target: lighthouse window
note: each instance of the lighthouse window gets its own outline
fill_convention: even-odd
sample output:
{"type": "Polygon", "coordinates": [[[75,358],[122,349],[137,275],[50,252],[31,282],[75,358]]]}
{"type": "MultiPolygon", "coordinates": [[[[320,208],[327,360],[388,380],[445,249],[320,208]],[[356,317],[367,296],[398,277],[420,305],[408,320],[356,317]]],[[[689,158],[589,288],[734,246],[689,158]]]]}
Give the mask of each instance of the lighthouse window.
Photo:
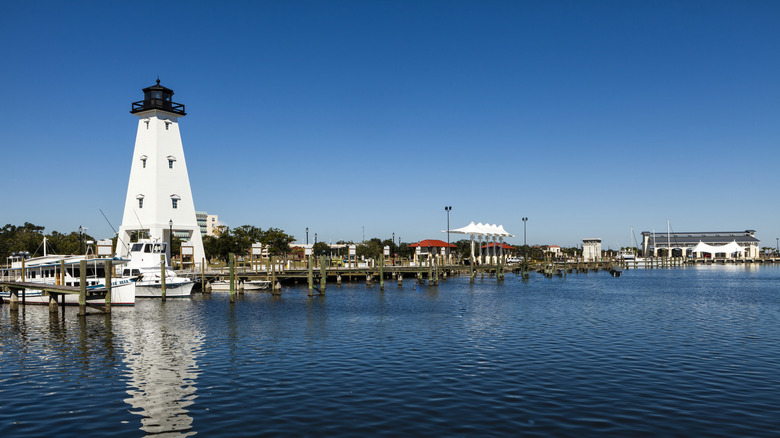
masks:
{"type": "Polygon", "coordinates": [[[138,198],[139,209],[143,208],[143,198],[138,198]]]}
{"type": "Polygon", "coordinates": [[[172,198],[172,207],[173,209],[177,209],[178,207],[178,199],[172,198]]]}
{"type": "Polygon", "coordinates": [[[146,168],[146,161],[148,161],[144,158],[140,161],[142,161],[142,167],[145,168],[146,168]]]}
{"type": "Polygon", "coordinates": [[[154,91],[152,94],[152,98],[155,99],[160,99],[161,97],[161,92],[159,91],[154,91]]]}
{"type": "Polygon", "coordinates": [[[174,160],[170,159],[168,160],[169,162],[169,168],[172,169],[174,168],[174,160]]]}

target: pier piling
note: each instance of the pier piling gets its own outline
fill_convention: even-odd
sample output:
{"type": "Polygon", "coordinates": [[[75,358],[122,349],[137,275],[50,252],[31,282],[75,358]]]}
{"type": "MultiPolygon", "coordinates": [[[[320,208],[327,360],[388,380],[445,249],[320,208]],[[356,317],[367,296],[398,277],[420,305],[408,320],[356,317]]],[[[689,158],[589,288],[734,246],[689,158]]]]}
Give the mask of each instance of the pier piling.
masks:
{"type": "Polygon", "coordinates": [[[166,281],[165,273],[166,275],[165,264],[165,254],[160,254],[161,277],[161,297],[163,302],[167,301],[166,300],[166,281]]]}
{"type": "Polygon", "coordinates": [[[87,261],[82,259],[79,263],[80,269],[79,297],[79,307],[78,316],[86,316],[86,283],[87,261]]]}
{"type": "MultiPolygon", "coordinates": [[[[104,266],[105,272],[105,282],[106,294],[104,304],[105,302],[105,311],[110,313],[112,304],[112,285],[111,285],[113,273],[113,264],[111,259],[107,259],[104,266]]],[[[55,312],[56,310],[56,298],[55,300],[55,312]]]]}
{"type": "Polygon", "coordinates": [[[229,299],[231,303],[235,303],[235,257],[234,253],[230,253],[229,256],[229,299]]]}

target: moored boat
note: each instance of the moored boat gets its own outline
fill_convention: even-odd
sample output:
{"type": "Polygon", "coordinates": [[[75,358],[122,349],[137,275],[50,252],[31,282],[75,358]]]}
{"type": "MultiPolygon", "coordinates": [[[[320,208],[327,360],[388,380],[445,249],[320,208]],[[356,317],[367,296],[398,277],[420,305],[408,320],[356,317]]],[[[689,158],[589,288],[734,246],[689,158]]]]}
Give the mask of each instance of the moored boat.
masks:
{"type": "MultiPolygon", "coordinates": [[[[239,282],[236,285],[236,290],[242,287],[244,291],[261,290],[268,289],[271,282],[267,280],[251,280],[247,281],[239,282]]],[[[210,283],[212,291],[230,291],[230,285],[229,281],[223,280],[215,280],[210,283]]]]}
{"type": "Polygon", "coordinates": [[[166,298],[173,297],[189,297],[195,282],[187,278],[178,276],[167,263],[164,270],[161,266],[161,255],[166,255],[166,243],[153,242],[149,240],[141,240],[131,244],[130,252],[130,259],[127,265],[123,270],[123,275],[137,277],[136,286],[136,298],[162,298],[162,287],[163,271],[166,290],[166,298]]]}
{"type": "MultiPolygon", "coordinates": [[[[45,255],[41,257],[30,258],[26,255],[16,255],[8,258],[10,267],[3,272],[3,278],[13,281],[23,281],[29,283],[39,283],[43,285],[58,285],[80,287],[81,277],[80,266],[82,261],[86,261],[87,270],[86,275],[86,286],[91,289],[105,287],[105,258],[70,255],[45,255]]],[[[126,305],[130,306],[135,304],[136,288],[135,278],[130,276],[111,276],[111,299],[112,305],[126,305]]],[[[30,287],[24,290],[24,299],[26,304],[49,304],[49,296],[43,294],[41,290],[30,287]]],[[[64,294],[64,305],[77,305],[79,298],[77,294],[64,294]]],[[[0,295],[5,303],[10,301],[10,292],[2,292],[0,295]]],[[[104,299],[87,300],[87,304],[105,304],[104,299]]],[[[116,258],[111,259],[113,264],[124,264],[128,260],[116,258]]]]}

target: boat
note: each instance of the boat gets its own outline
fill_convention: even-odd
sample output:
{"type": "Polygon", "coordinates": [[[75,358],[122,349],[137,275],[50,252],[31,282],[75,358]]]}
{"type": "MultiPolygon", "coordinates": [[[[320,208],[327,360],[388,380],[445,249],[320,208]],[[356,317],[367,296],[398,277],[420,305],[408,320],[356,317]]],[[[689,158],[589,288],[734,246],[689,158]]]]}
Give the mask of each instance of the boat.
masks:
{"type": "MultiPolygon", "coordinates": [[[[3,271],[2,278],[14,281],[22,281],[22,272],[24,272],[24,281],[28,283],[39,283],[43,285],[59,285],[80,287],[80,262],[87,261],[87,289],[97,289],[105,287],[105,263],[108,259],[91,256],[69,255],[47,255],[31,258],[25,253],[20,254],[16,253],[7,258],[9,267],[3,271]],[[64,276],[61,270],[64,265],[64,276]]],[[[135,304],[136,290],[136,282],[133,276],[111,276],[111,305],[122,305],[131,306],[135,304]]],[[[23,290],[25,304],[49,304],[49,296],[34,288],[27,288],[23,290]]],[[[63,294],[65,305],[78,305],[79,294],[63,294]]],[[[10,302],[11,292],[1,292],[0,296],[4,302],[10,302]]],[[[105,299],[99,299],[87,300],[87,304],[93,304],[100,305],[105,304],[105,299]]],[[[113,265],[128,263],[126,259],[111,258],[113,265]]]]}
{"type": "MultiPolygon", "coordinates": [[[[136,286],[136,298],[162,298],[162,285],[161,281],[163,270],[161,266],[161,256],[166,254],[167,243],[154,242],[145,238],[136,242],[132,243],[129,251],[130,259],[123,271],[123,275],[137,277],[136,286]]],[[[187,278],[178,276],[172,268],[166,263],[164,270],[164,275],[166,290],[166,298],[183,297],[190,297],[195,282],[187,278]]]]}
{"type": "MultiPolygon", "coordinates": [[[[264,290],[269,288],[271,282],[267,280],[250,280],[248,281],[239,282],[236,286],[236,290],[243,287],[244,291],[260,290],[264,290]]],[[[212,291],[230,291],[230,285],[229,281],[223,280],[215,280],[210,283],[212,291]]]]}
{"type": "Polygon", "coordinates": [[[266,280],[250,280],[243,283],[244,290],[261,290],[268,289],[272,281],[266,280]]]}

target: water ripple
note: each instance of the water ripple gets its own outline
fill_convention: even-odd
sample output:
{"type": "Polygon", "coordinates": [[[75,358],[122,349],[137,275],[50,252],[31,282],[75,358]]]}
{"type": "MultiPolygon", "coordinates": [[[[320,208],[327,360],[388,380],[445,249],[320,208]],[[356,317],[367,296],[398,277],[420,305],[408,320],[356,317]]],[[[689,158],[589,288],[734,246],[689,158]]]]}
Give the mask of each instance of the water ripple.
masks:
{"type": "Polygon", "coordinates": [[[355,283],[329,288],[325,297],[309,297],[305,288],[288,288],[280,298],[263,293],[247,294],[230,305],[225,294],[195,295],[191,300],[141,300],[135,308],[117,309],[111,317],[91,316],[81,323],[71,308],[63,315],[51,316],[46,308],[27,307],[16,314],[0,307],[0,433],[4,436],[61,435],[268,436],[397,436],[401,435],[558,436],[606,435],[627,436],[767,436],[780,429],[780,381],[777,359],[780,355],[780,269],[769,267],[758,269],[705,269],[631,270],[616,280],[604,273],[522,281],[511,275],[500,285],[491,277],[470,284],[463,276],[447,279],[437,288],[390,287],[384,292],[355,283]]]}

